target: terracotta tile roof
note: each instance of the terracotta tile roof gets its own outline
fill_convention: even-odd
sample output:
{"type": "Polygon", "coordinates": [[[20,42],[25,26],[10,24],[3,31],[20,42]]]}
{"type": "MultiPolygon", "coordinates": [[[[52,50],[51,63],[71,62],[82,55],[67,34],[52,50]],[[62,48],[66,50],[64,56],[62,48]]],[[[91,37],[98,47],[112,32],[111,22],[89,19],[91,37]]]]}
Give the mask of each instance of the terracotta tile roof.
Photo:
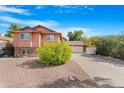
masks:
{"type": "Polygon", "coordinates": [[[39,25],[38,25],[34,27],[33,26],[33,30],[35,30],[39,31],[43,33],[60,33],[53,30],[43,26],[39,25]],[[40,29],[37,29],[38,28],[40,29]]]}
{"type": "Polygon", "coordinates": [[[40,25],[38,25],[34,27],[33,28],[29,27],[28,26],[23,28],[19,30],[13,31],[11,32],[23,32],[21,31],[28,32],[35,32],[48,33],[48,34],[51,33],[49,34],[54,33],[52,34],[56,33],[61,34],[61,33],[55,31],[40,25]]]}

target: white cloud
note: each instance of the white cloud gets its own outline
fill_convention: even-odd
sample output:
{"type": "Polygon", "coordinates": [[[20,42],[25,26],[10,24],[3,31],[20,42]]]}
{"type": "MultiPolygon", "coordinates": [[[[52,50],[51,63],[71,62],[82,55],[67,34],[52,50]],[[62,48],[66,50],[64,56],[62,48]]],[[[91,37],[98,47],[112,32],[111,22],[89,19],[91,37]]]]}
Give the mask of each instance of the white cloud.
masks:
{"type": "Polygon", "coordinates": [[[97,31],[92,28],[82,27],[65,27],[63,28],[56,28],[53,30],[60,32],[61,32],[64,37],[68,38],[67,35],[69,31],[75,32],[73,31],[76,30],[82,30],[84,32],[83,35],[83,36],[88,37],[92,36],[96,36],[103,35],[97,32],[95,32],[97,31]]]}
{"type": "Polygon", "coordinates": [[[84,6],[84,9],[87,9],[88,7],[89,6],[84,6]]]}
{"type": "Polygon", "coordinates": [[[53,13],[60,13],[58,14],[65,13],[74,13],[76,11],[70,10],[64,10],[61,9],[57,10],[53,13]]]}
{"type": "Polygon", "coordinates": [[[27,27],[27,25],[31,26],[42,25],[47,27],[51,27],[51,28],[59,25],[56,21],[50,20],[41,21],[37,20],[23,20],[11,17],[7,16],[0,16],[0,21],[2,21],[10,23],[16,23],[22,25],[26,25],[27,27]]]}
{"type": "MultiPolygon", "coordinates": [[[[0,20],[6,22],[11,22],[16,23],[20,22],[23,23],[23,21],[20,20],[12,17],[4,16],[0,16],[0,20]]],[[[24,23],[25,23],[26,22],[24,22],[24,23]]]]}
{"type": "Polygon", "coordinates": [[[19,8],[15,7],[10,7],[4,6],[0,6],[0,12],[6,12],[19,14],[24,15],[31,15],[31,12],[30,14],[29,10],[19,8]]]}
{"type": "Polygon", "coordinates": [[[67,9],[77,9],[75,8],[80,9],[88,9],[92,7],[93,6],[83,5],[61,5],[59,6],[60,5],[54,7],[59,7],[67,9]]]}
{"type": "Polygon", "coordinates": [[[78,5],[56,5],[53,7],[58,7],[68,9],[75,8],[79,8],[85,5],[80,5],[82,6],[78,5]]]}
{"type": "Polygon", "coordinates": [[[51,20],[40,21],[38,20],[23,20],[11,17],[5,16],[0,16],[0,21],[7,22],[5,23],[0,22],[2,23],[0,23],[0,27],[8,27],[10,23],[15,23],[19,24],[23,26],[35,26],[41,24],[39,25],[47,26],[45,27],[51,28],[56,31],[59,32],[61,32],[63,36],[67,38],[67,35],[69,31],[75,32],[73,31],[76,30],[83,30],[84,34],[84,36],[90,37],[91,36],[102,35],[100,33],[96,32],[97,31],[91,28],[83,27],[59,27],[59,23],[55,21],[51,20]]]}
{"type": "Polygon", "coordinates": [[[83,27],[66,27],[62,28],[55,28],[54,30],[62,33],[63,36],[67,38],[67,35],[69,31],[75,32],[73,31],[77,30],[81,30],[85,33],[89,32],[91,29],[83,27]]]}
{"type": "Polygon", "coordinates": [[[99,33],[94,31],[94,30],[90,31],[89,31],[83,34],[88,37],[93,36],[98,36],[103,35],[99,33]]]}
{"type": "Polygon", "coordinates": [[[0,23],[0,27],[8,27],[10,25],[5,23],[0,23]]]}
{"type": "Polygon", "coordinates": [[[55,13],[74,13],[87,14],[88,12],[92,12],[93,10],[93,6],[81,5],[61,5],[59,6],[58,4],[57,6],[53,6],[53,7],[57,7],[59,9],[56,9],[55,13]]]}
{"type": "Polygon", "coordinates": [[[41,6],[38,5],[38,7],[37,5],[35,9],[40,10],[38,9],[43,9],[45,7],[41,6]]]}
{"type": "Polygon", "coordinates": [[[58,26],[59,25],[56,21],[50,20],[41,21],[35,20],[27,20],[27,21],[30,25],[34,26],[39,24],[44,26],[51,27],[58,26]]]}

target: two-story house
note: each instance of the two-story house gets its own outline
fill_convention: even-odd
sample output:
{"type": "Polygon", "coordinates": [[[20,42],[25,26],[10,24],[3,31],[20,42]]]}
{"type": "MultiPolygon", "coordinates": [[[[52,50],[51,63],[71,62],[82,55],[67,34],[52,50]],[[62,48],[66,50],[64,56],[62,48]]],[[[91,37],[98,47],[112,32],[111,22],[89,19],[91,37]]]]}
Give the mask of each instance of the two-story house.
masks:
{"type": "Polygon", "coordinates": [[[43,46],[44,42],[62,42],[62,38],[63,38],[61,33],[54,31],[43,26],[39,25],[37,26],[32,28],[30,27],[26,27],[16,31],[12,31],[12,32],[14,35],[13,43],[14,45],[14,56],[16,57],[20,57],[24,56],[33,57],[37,56],[36,49],[36,48],[41,47],[43,46]]]}

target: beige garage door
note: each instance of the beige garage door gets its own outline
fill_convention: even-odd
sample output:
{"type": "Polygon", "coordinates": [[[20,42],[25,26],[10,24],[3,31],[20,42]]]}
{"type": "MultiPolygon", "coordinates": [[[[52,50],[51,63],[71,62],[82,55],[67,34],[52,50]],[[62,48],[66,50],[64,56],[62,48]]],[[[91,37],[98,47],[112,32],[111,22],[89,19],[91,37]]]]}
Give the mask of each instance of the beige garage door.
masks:
{"type": "Polygon", "coordinates": [[[81,46],[71,46],[72,52],[75,53],[83,53],[83,47],[81,46]]]}

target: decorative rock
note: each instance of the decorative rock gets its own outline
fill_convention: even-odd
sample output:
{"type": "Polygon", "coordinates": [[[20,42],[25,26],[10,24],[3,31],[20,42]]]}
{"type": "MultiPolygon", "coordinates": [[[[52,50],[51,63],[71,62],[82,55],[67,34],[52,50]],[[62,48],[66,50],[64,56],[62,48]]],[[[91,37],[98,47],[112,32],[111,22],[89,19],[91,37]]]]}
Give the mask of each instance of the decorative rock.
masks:
{"type": "Polygon", "coordinates": [[[96,82],[97,81],[95,81],[91,79],[87,79],[82,82],[88,85],[88,86],[95,87],[99,87],[96,82]]]}
{"type": "Polygon", "coordinates": [[[67,77],[69,78],[68,79],[72,81],[76,81],[77,79],[75,76],[71,75],[67,77]]]}

